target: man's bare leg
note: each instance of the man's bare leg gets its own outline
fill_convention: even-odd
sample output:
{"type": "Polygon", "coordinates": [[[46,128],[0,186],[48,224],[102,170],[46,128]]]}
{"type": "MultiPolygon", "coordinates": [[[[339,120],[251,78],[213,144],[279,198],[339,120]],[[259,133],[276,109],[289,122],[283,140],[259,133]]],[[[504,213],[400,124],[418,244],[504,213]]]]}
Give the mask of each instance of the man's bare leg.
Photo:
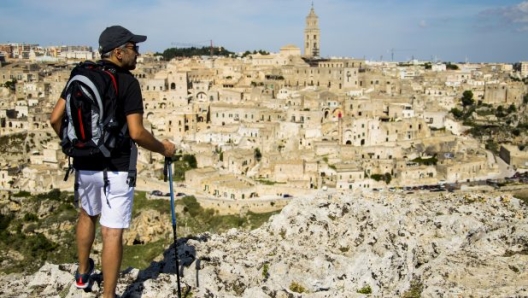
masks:
{"type": "Polygon", "coordinates": [[[104,279],[103,290],[103,297],[106,298],[114,297],[121,265],[123,249],[122,242],[123,229],[117,228],[110,228],[102,226],[101,229],[103,242],[102,261],[103,281],[104,279]]]}
{"type": "Polygon", "coordinates": [[[95,238],[95,233],[96,221],[99,216],[89,216],[84,209],[81,208],[77,225],[76,231],[77,247],[79,267],[78,268],[78,272],[82,274],[86,273],[89,269],[89,261],[88,261],[93,243],[95,238]]]}

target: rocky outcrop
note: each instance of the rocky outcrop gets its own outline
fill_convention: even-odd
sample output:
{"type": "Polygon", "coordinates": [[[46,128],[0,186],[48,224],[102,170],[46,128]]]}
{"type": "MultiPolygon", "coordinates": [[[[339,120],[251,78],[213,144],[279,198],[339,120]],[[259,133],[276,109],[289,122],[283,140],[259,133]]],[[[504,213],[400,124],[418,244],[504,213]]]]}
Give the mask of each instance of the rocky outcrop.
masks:
{"type": "MultiPolygon", "coordinates": [[[[220,235],[203,234],[193,239],[178,239],[178,254],[181,267],[183,292],[189,290],[193,297],[359,297],[367,293],[374,297],[528,297],[528,208],[510,194],[447,193],[416,195],[354,195],[322,192],[312,198],[297,198],[260,228],[249,232],[232,230],[220,235]]],[[[44,296],[78,297],[79,290],[74,289],[72,275],[76,267],[72,264],[58,265],[47,264],[32,276],[3,276],[0,285],[0,295],[23,297],[44,296]]],[[[173,247],[169,247],[160,259],[144,270],[131,269],[124,272],[120,280],[118,292],[126,297],[176,297],[176,273],[173,247]]],[[[93,292],[85,297],[95,297],[100,285],[96,282],[92,288],[93,292]]],[[[95,275],[94,279],[99,282],[101,276],[95,275]]]]}
{"type": "Polygon", "coordinates": [[[133,220],[130,227],[124,234],[124,244],[128,245],[150,243],[163,238],[172,237],[172,225],[170,215],[164,214],[163,216],[159,211],[151,210],[144,210],[137,216],[133,220]]]}

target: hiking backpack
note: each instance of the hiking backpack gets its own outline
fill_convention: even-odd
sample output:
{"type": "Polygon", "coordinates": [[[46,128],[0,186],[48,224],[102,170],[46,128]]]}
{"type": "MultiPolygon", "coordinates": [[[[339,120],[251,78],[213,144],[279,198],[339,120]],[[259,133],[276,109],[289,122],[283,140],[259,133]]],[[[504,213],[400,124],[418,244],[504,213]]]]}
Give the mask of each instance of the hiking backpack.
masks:
{"type": "MultiPolygon", "coordinates": [[[[60,134],[62,151],[69,157],[82,157],[99,156],[103,158],[110,158],[113,150],[121,146],[128,129],[126,121],[120,125],[116,116],[118,94],[119,94],[115,68],[100,62],[85,61],[76,66],[72,71],[66,86],[65,97],[66,105],[60,134]]],[[[137,149],[134,143],[130,140],[132,151],[129,172],[135,172],[137,149]]],[[[73,170],[69,159],[69,166],[64,180],[67,180],[69,173],[73,170]]]]}
{"type": "Polygon", "coordinates": [[[115,69],[108,68],[102,64],[88,61],[79,64],[72,70],[70,78],[66,86],[65,98],[66,103],[61,136],[61,144],[63,152],[70,157],[84,157],[98,155],[109,158],[112,150],[116,147],[118,141],[123,138],[127,129],[126,125],[120,127],[115,114],[117,105],[118,89],[115,73],[115,69]]]}

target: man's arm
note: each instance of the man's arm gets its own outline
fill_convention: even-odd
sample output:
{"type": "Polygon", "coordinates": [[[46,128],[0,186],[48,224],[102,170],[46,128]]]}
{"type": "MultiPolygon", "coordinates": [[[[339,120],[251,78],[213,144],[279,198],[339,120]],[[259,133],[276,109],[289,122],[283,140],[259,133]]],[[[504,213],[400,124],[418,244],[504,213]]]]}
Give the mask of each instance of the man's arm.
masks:
{"type": "Polygon", "coordinates": [[[168,140],[159,141],[148,131],[147,131],[143,125],[143,118],[142,114],[138,113],[134,113],[127,116],[127,121],[129,133],[131,138],[140,146],[148,150],[159,153],[167,157],[172,157],[175,153],[176,150],[175,145],[168,140]]]}
{"type": "Polygon", "coordinates": [[[58,136],[60,137],[60,130],[64,113],[65,107],[65,101],[63,98],[59,98],[51,114],[50,119],[50,123],[52,127],[58,136]]]}

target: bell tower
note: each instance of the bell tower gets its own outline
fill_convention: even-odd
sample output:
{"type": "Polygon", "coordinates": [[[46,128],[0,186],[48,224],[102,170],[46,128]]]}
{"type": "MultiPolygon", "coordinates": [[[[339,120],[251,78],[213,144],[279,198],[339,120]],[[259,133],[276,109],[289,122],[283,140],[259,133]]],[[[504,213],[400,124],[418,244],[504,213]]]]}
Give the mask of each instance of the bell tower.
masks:
{"type": "Polygon", "coordinates": [[[309,14],[306,18],[306,26],[304,32],[304,57],[318,57],[320,53],[320,31],[318,21],[318,17],[315,13],[313,3],[312,1],[312,6],[309,14]]]}

